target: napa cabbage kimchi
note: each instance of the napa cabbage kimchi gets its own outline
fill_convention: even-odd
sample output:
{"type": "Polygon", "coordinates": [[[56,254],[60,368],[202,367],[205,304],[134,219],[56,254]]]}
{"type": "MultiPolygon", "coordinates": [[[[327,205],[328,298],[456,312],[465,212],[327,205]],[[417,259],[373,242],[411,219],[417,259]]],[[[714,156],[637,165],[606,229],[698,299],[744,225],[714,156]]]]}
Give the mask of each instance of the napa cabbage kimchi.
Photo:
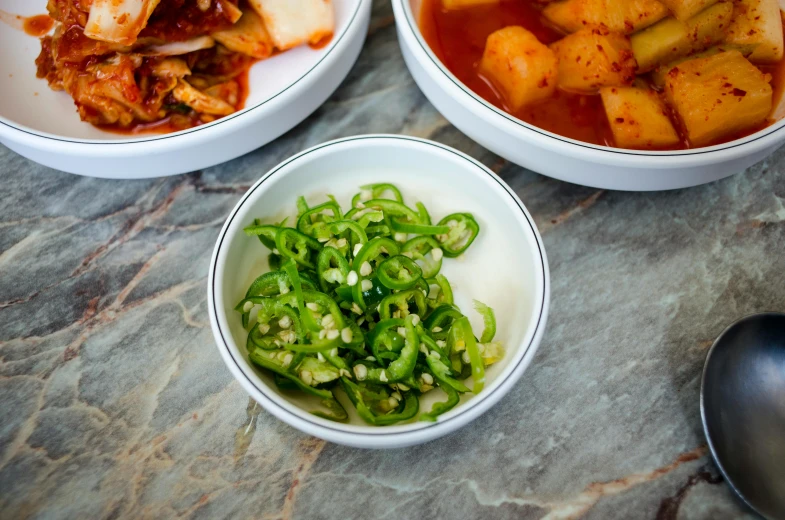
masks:
{"type": "Polygon", "coordinates": [[[331,37],[334,29],[334,14],[331,0],[49,0],[47,9],[56,22],[54,33],[41,39],[41,52],[36,61],[39,77],[47,80],[51,88],[65,91],[73,98],[82,120],[98,125],[120,129],[161,128],[172,131],[196,126],[233,113],[242,108],[247,90],[247,71],[253,63],[302,44],[320,45],[331,37]]]}

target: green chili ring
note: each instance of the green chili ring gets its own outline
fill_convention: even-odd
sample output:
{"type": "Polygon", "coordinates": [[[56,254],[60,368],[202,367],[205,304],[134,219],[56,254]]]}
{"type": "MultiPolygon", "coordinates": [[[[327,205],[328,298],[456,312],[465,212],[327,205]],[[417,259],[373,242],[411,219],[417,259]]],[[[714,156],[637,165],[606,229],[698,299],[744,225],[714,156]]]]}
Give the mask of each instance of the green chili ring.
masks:
{"type": "Polygon", "coordinates": [[[419,264],[423,272],[423,278],[432,278],[438,274],[441,269],[442,263],[442,259],[440,256],[438,261],[433,259],[433,254],[431,259],[426,258],[427,254],[435,249],[441,249],[441,245],[432,236],[420,236],[411,239],[404,244],[401,248],[401,253],[410,253],[414,261],[421,260],[424,264],[419,264]]]}
{"type": "Polygon", "coordinates": [[[299,264],[309,268],[316,268],[311,258],[313,252],[319,253],[323,246],[315,239],[292,228],[279,228],[275,238],[277,249],[281,255],[295,260],[299,264]],[[297,250],[296,252],[291,248],[293,247],[297,250]]]}
{"type": "Polygon", "coordinates": [[[425,302],[425,297],[419,289],[411,289],[391,294],[383,299],[379,305],[379,314],[381,319],[385,320],[392,318],[391,306],[395,305],[402,309],[405,305],[408,308],[410,300],[413,300],[417,308],[417,314],[421,316],[425,315],[427,311],[427,306],[425,302]]]}
{"type": "Polygon", "coordinates": [[[480,227],[471,213],[454,213],[443,218],[438,225],[446,225],[451,228],[445,239],[440,241],[445,256],[452,258],[456,257],[465,252],[471,245],[479,233],[480,227]],[[449,222],[455,222],[454,226],[449,226],[449,222]]]}
{"type": "Polygon", "coordinates": [[[388,288],[392,290],[405,290],[414,287],[422,277],[422,269],[412,260],[405,256],[397,255],[386,259],[377,267],[377,275],[380,282],[388,288]],[[401,273],[406,273],[405,279],[401,279],[401,273]]]}

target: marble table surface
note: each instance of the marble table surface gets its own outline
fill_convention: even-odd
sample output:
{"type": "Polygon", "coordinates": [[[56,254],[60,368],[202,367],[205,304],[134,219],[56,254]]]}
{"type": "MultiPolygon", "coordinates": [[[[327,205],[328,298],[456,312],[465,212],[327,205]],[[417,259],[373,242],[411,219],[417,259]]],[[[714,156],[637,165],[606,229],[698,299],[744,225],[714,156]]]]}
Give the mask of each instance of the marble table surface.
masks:
{"type": "Polygon", "coordinates": [[[468,139],[439,115],[419,91],[402,63],[388,1],[378,0],[365,50],[347,80],[320,110],[277,141],[227,164],[174,178],[120,182],[77,177],[41,167],[0,146],[0,466],[0,518],[288,518],[687,519],[755,518],[729,490],[708,455],[699,417],[699,379],[707,348],[727,324],[748,313],[785,308],[785,151],[727,180],[697,188],[663,193],[608,192],[557,182],[503,161],[468,139]],[[493,409],[459,432],[426,445],[394,451],[365,451],[340,447],[302,434],[277,420],[249,398],[224,365],[214,345],[206,311],[206,273],[212,248],[225,216],[250,184],[274,164],[307,147],[332,138],[367,132],[399,133],[430,138],[467,152],[487,164],[514,188],[536,219],[549,254],[553,286],[550,322],[539,352],[518,386],[493,409]]]}

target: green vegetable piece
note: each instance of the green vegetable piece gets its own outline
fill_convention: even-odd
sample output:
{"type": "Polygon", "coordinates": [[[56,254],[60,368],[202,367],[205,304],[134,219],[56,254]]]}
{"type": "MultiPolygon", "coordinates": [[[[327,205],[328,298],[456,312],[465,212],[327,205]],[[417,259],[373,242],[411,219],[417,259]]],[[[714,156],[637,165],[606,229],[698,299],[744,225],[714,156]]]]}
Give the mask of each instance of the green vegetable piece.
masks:
{"type": "Polygon", "coordinates": [[[379,238],[377,237],[363,245],[356,255],[351,268],[361,277],[352,289],[352,295],[355,302],[362,310],[366,310],[367,306],[363,295],[362,280],[368,277],[361,274],[363,264],[366,262],[370,263],[375,261],[378,257],[384,254],[393,256],[399,254],[399,247],[393,240],[386,238],[379,238]]]}
{"type": "Polygon", "coordinates": [[[443,384],[451,387],[457,391],[463,393],[470,392],[469,388],[459,381],[450,376],[451,371],[442,357],[431,352],[426,357],[427,364],[433,373],[434,377],[438,378],[443,384]]]}
{"type": "MultiPolygon", "coordinates": [[[[451,229],[445,225],[430,225],[414,223],[397,218],[391,218],[391,225],[393,232],[401,232],[409,234],[430,235],[436,235],[449,233],[451,229]]],[[[417,217],[419,219],[419,213],[417,217]]]]}
{"type": "Polygon", "coordinates": [[[348,230],[350,231],[354,238],[351,244],[358,244],[356,243],[364,244],[368,242],[368,238],[364,229],[359,223],[352,220],[341,220],[330,224],[330,230],[335,234],[340,234],[348,230]]]}
{"type": "Polygon", "coordinates": [[[299,389],[309,394],[314,395],[323,399],[333,399],[332,393],[326,390],[318,389],[306,384],[298,377],[290,373],[281,363],[277,361],[277,353],[287,352],[283,350],[279,351],[265,351],[257,349],[253,351],[249,352],[249,359],[255,364],[263,368],[278,374],[294,383],[299,389]]]}
{"type": "Polygon", "coordinates": [[[333,394],[333,398],[321,401],[321,404],[329,410],[327,412],[317,411],[312,411],[311,413],[316,416],[329,420],[337,422],[346,422],[348,419],[348,415],[345,409],[333,394]]]}
{"type": "Polygon", "coordinates": [[[438,307],[427,316],[423,323],[425,329],[429,330],[434,337],[447,337],[441,332],[435,332],[433,328],[438,327],[444,330],[448,329],[454,321],[464,316],[455,305],[445,304],[438,307]]]}
{"type": "Polygon", "coordinates": [[[309,210],[309,207],[306,200],[303,196],[299,196],[296,202],[296,205],[298,210],[298,214],[297,216],[298,220],[305,213],[309,210]]]}
{"type": "Polygon", "coordinates": [[[294,260],[289,260],[283,267],[284,272],[288,275],[294,289],[295,293],[298,310],[303,322],[305,328],[311,331],[318,331],[320,328],[313,318],[310,312],[306,311],[303,291],[299,274],[294,260]]]}
{"type": "Polygon", "coordinates": [[[487,343],[492,341],[496,333],[496,321],[493,309],[477,300],[473,300],[475,310],[483,317],[484,329],[480,341],[482,343],[487,343]]]}
{"type": "Polygon", "coordinates": [[[381,263],[377,270],[377,275],[379,280],[383,285],[392,290],[405,290],[414,287],[422,277],[422,269],[412,260],[407,257],[401,255],[397,255],[388,258],[381,263]]]}
{"type": "Polygon", "coordinates": [[[438,402],[434,404],[430,412],[421,415],[419,420],[433,422],[437,421],[438,416],[454,408],[460,402],[460,397],[457,391],[451,386],[440,380],[437,376],[435,379],[439,383],[439,387],[446,393],[448,398],[446,402],[438,402]]]}
{"type": "MultiPolygon", "coordinates": [[[[306,379],[310,377],[313,385],[328,383],[339,379],[339,369],[331,364],[313,357],[306,357],[298,367],[300,378],[303,379],[303,373],[307,373],[306,379]]],[[[305,380],[306,384],[310,384],[305,380]]]]}
{"type": "Polygon", "coordinates": [[[428,211],[423,203],[418,201],[415,205],[416,205],[421,223],[427,225],[431,225],[431,219],[428,211]]]}
{"type": "Polygon", "coordinates": [[[395,353],[400,352],[405,343],[405,338],[401,337],[397,332],[397,328],[404,326],[404,319],[389,319],[378,322],[367,338],[372,352],[376,360],[388,359],[392,359],[396,357],[395,353]]]}
{"type": "MultiPolygon", "coordinates": [[[[378,183],[376,184],[370,184],[359,187],[364,191],[366,200],[381,198],[381,197],[385,192],[390,191],[393,193],[394,201],[403,202],[403,198],[397,187],[389,183],[378,183]]],[[[352,207],[356,208],[358,203],[362,201],[364,195],[362,192],[356,194],[352,199],[352,207]]]]}
{"type": "Polygon", "coordinates": [[[405,327],[406,331],[405,344],[398,358],[390,363],[387,369],[387,378],[392,382],[398,382],[410,376],[414,371],[419,349],[419,339],[413,323],[413,316],[409,315],[405,320],[405,327]]]}
{"type": "Polygon", "coordinates": [[[456,257],[466,251],[476,238],[481,228],[471,213],[454,213],[443,218],[438,224],[447,226],[451,229],[446,235],[446,237],[442,235],[440,239],[444,255],[451,258],[456,257]]]}
{"type": "Polygon", "coordinates": [[[317,275],[321,289],[326,293],[329,289],[331,284],[341,284],[345,283],[350,267],[348,262],[338,249],[331,247],[324,247],[320,252],[317,261],[317,275]]]}
{"type": "Polygon", "coordinates": [[[255,219],[252,225],[245,228],[244,229],[245,234],[249,236],[257,236],[262,244],[269,249],[272,250],[276,248],[275,239],[279,226],[273,225],[261,225],[259,219],[255,219]]]}
{"type": "Polygon", "coordinates": [[[321,244],[315,239],[292,228],[279,228],[275,240],[278,251],[283,256],[294,259],[300,265],[310,268],[316,268],[312,257],[320,252],[322,248],[321,244]]]}
{"type": "MultiPolygon", "coordinates": [[[[430,289],[430,285],[436,285],[439,287],[439,291],[432,305],[432,306],[445,305],[443,304],[452,305],[454,302],[453,293],[449,282],[446,277],[438,273],[434,278],[427,280],[430,289]]],[[[431,300],[429,299],[429,304],[431,304],[431,300]]]]}
{"type": "Polygon", "coordinates": [[[364,399],[360,386],[345,377],[341,377],[341,384],[344,390],[356,408],[361,418],[368,423],[372,425],[382,426],[391,424],[410,419],[416,416],[419,410],[419,399],[411,392],[407,392],[404,398],[405,402],[393,413],[382,415],[377,415],[373,413],[364,399]]]}
{"type": "Polygon", "coordinates": [[[331,234],[329,227],[329,223],[342,219],[342,213],[340,207],[335,201],[332,200],[313,207],[307,210],[300,215],[297,221],[297,230],[301,233],[316,238],[329,238],[331,234]],[[332,216],[327,215],[322,212],[331,210],[332,216]]]}
{"type": "Polygon", "coordinates": [[[420,224],[418,213],[413,210],[401,202],[385,199],[372,199],[364,203],[366,208],[370,208],[380,210],[387,216],[402,217],[413,224],[420,224]]]}
{"type": "Polygon", "coordinates": [[[413,301],[417,308],[415,313],[423,317],[427,312],[427,307],[423,293],[418,289],[410,289],[400,292],[391,294],[383,299],[379,305],[379,314],[381,319],[386,320],[392,317],[391,307],[395,306],[400,310],[408,310],[410,301],[413,301]]]}
{"type": "Polygon", "coordinates": [[[411,254],[412,259],[416,261],[421,268],[423,273],[423,278],[432,278],[438,274],[442,265],[442,258],[440,255],[437,261],[432,254],[430,258],[426,256],[430,252],[436,249],[441,250],[441,246],[433,237],[427,236],[420,236],[411,239],[401,247],[401,252],[411,254]]]}
{"type": "Polygon", "coordinates": [[[462,341],[470,359],[472,374],[474,381],[473,391],[476,395],[483,389],[485,380],[485,374],[483,361],[469,321],[467,317],[461,317],[455,321],[450,329],[450,335],[451,345],[460,346],[462,341]]]}

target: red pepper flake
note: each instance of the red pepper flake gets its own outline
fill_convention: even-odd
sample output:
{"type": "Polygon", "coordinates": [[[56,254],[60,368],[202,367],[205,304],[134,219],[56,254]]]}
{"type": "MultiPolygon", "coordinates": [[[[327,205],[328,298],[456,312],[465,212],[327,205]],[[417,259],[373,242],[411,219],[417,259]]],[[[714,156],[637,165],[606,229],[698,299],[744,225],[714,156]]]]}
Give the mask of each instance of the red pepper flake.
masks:
{"type": "Polygon", "coordinates": [[[624,123],[624,118],[618,117],[615,119],[616,123],[624,123]]]}
{"type": "Polygon", "coordinates": [[[742,97],[746,96],[747,92],[743,90],[736,88],[734,88],[733,93],[734,96],[742,97]]]}

